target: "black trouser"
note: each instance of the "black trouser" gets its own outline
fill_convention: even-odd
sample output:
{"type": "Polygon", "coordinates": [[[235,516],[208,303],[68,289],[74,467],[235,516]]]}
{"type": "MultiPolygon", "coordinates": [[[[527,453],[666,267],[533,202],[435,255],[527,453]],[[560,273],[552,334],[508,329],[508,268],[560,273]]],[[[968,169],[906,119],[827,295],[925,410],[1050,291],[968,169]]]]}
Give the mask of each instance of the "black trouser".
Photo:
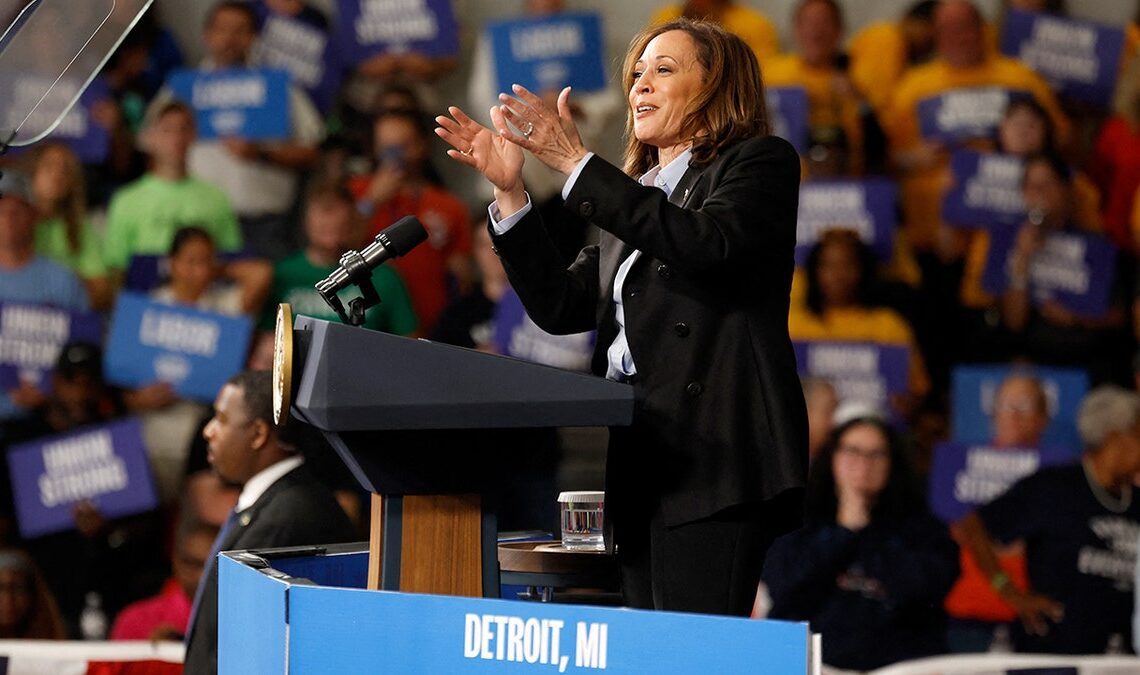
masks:
{"type": "Polygon", "coordinates": [[[658,510],[645,522],[622,522],[617,540],[617,553],[621,571],[623,597],[627,607],[744,616],[750,614],[767,550],[783,528],[773,527],[778,520],[765,505],[747,505],[725,509],[710,517],[671,527],[665,525],[658,510]]]}

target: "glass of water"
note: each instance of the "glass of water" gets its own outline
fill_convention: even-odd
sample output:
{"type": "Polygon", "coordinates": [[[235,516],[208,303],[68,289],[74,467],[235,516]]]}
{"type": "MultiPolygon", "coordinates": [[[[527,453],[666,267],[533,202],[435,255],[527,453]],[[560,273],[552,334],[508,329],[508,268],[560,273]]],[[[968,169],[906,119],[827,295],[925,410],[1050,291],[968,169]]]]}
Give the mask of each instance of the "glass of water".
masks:
{"type": "Polygon", "coordinates": [[[562,546],[569,550],[604,551],[603,525],[604,521],[604,491],[571,491],[560,493],[558,499],[560,505],[562,546]]]}

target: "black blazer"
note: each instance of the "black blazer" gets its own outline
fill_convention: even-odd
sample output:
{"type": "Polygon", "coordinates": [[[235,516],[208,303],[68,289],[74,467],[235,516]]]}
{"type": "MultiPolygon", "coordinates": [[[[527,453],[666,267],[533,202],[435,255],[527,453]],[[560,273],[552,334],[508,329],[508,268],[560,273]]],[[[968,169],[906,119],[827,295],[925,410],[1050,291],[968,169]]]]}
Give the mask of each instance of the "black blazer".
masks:
{"type": "Polygon", "coordinates": [[[618,519],[632,499],[655,498],[668,525],[697,520],[732,506],[762,502],[804,486],[807,461],[806,411],[788,331],[788,310],[795,241],[800,163],[788,142],[772,136],[737,142],[703,168],[690,167],[669,199],[658,187],[645,187],[596,155],[585,164],[565,204],[603,231],[598,245],[586,247],[568,269],[562,264],[537,212],[532,209],[513,229],[492,239],[513,285],[534,322],[552,334],[598,329],[593,371],[604,376],[607,351],[617,333],[613,295],[616,269],[635,247],[643,253],[630,270],[622,290],[628,343],[638,372],[633,384],[638,404],[631,430],[612,430],[607,469],[607,513],[618,519]]]}
{"type": "MultiPolygon", "coordinates": [[[[303,464],[274,482],[253,505],[241,513],[241,519],[228,533],[219,550],[223,551],[351,542],[356,538],[352,525],[330,490],[322,486],[303,464]]],[[[214,564],[209,575],[199,582],[206,584],[194,623],[187,628],[187,646],[184,669],[186,673],[217,673],[218,629],[218,567],[214,564]]]]}

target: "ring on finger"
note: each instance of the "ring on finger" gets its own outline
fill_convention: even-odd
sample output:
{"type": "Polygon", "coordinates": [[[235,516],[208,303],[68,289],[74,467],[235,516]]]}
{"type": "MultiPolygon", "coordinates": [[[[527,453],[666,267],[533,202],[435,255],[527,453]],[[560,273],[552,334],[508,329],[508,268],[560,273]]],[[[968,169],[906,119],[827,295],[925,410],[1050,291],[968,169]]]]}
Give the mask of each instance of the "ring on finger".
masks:
{"type": "Polygon", "coordinates": [[[522,131],[523,136],[528,139],[529,139],[531,135],[534,131],[535,127],[533,123],[528,121],[526,130],[522,131]]]}
{"type": "Polygon", "coordinates": [[[467,156],[471,156],[471,155],[473,151],[473,146],[471,146],[466,150],[461,150],[459,151],[461,155],[467,156]]]}

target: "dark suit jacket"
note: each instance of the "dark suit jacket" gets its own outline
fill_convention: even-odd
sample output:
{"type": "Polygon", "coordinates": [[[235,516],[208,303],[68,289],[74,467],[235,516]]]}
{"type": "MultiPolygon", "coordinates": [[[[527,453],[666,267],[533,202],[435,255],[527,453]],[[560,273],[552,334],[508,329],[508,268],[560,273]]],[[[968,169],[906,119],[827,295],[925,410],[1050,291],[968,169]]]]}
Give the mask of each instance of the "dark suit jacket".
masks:
{"type": "Polygon", "coordinates": [[[598,245],[585,248],[569,269],[562,265],[534,209],[505,234],[492,237],[513,285],[533,320],[550,333],[571,333],[598,328],[594,372],[606,373],[606,351],[617,334],[613,289],[616,269],[635,247],[642,252],[622,286],[627,339],[638,372],[633,384],[638,404],[630,430],[612,430],[607,467],[607,515],[617,521],[637,502],[653,501],[668,525],[694,521],[735,505],[760,503],[803,488],[806,472],[806,413],[787,325],[795,241],[800,163],[790,144],[776,137],[748,139],[731,146],[704,168],[690,167],[669,199],[657,188],[643,186],[597,156],[584,166],[565,204],[603,231],[598,245]]]}
{"type": "MultiPolygon", "coordinates": [[[[337,543],[355,540],[355,533],[350,522],[330,491],[316,480],[303,464],[274,482],[253,505],[241,513],[241,519],[228,533],[219,550],[223,551],[337,543]]],[[[209,575],[200,582],[206,584],[194,624],[188,627],[188,641],[184,669],[187,674],[212,673],[217,672],[218,628],[218,567],[214,564],[209,575]]]]}

